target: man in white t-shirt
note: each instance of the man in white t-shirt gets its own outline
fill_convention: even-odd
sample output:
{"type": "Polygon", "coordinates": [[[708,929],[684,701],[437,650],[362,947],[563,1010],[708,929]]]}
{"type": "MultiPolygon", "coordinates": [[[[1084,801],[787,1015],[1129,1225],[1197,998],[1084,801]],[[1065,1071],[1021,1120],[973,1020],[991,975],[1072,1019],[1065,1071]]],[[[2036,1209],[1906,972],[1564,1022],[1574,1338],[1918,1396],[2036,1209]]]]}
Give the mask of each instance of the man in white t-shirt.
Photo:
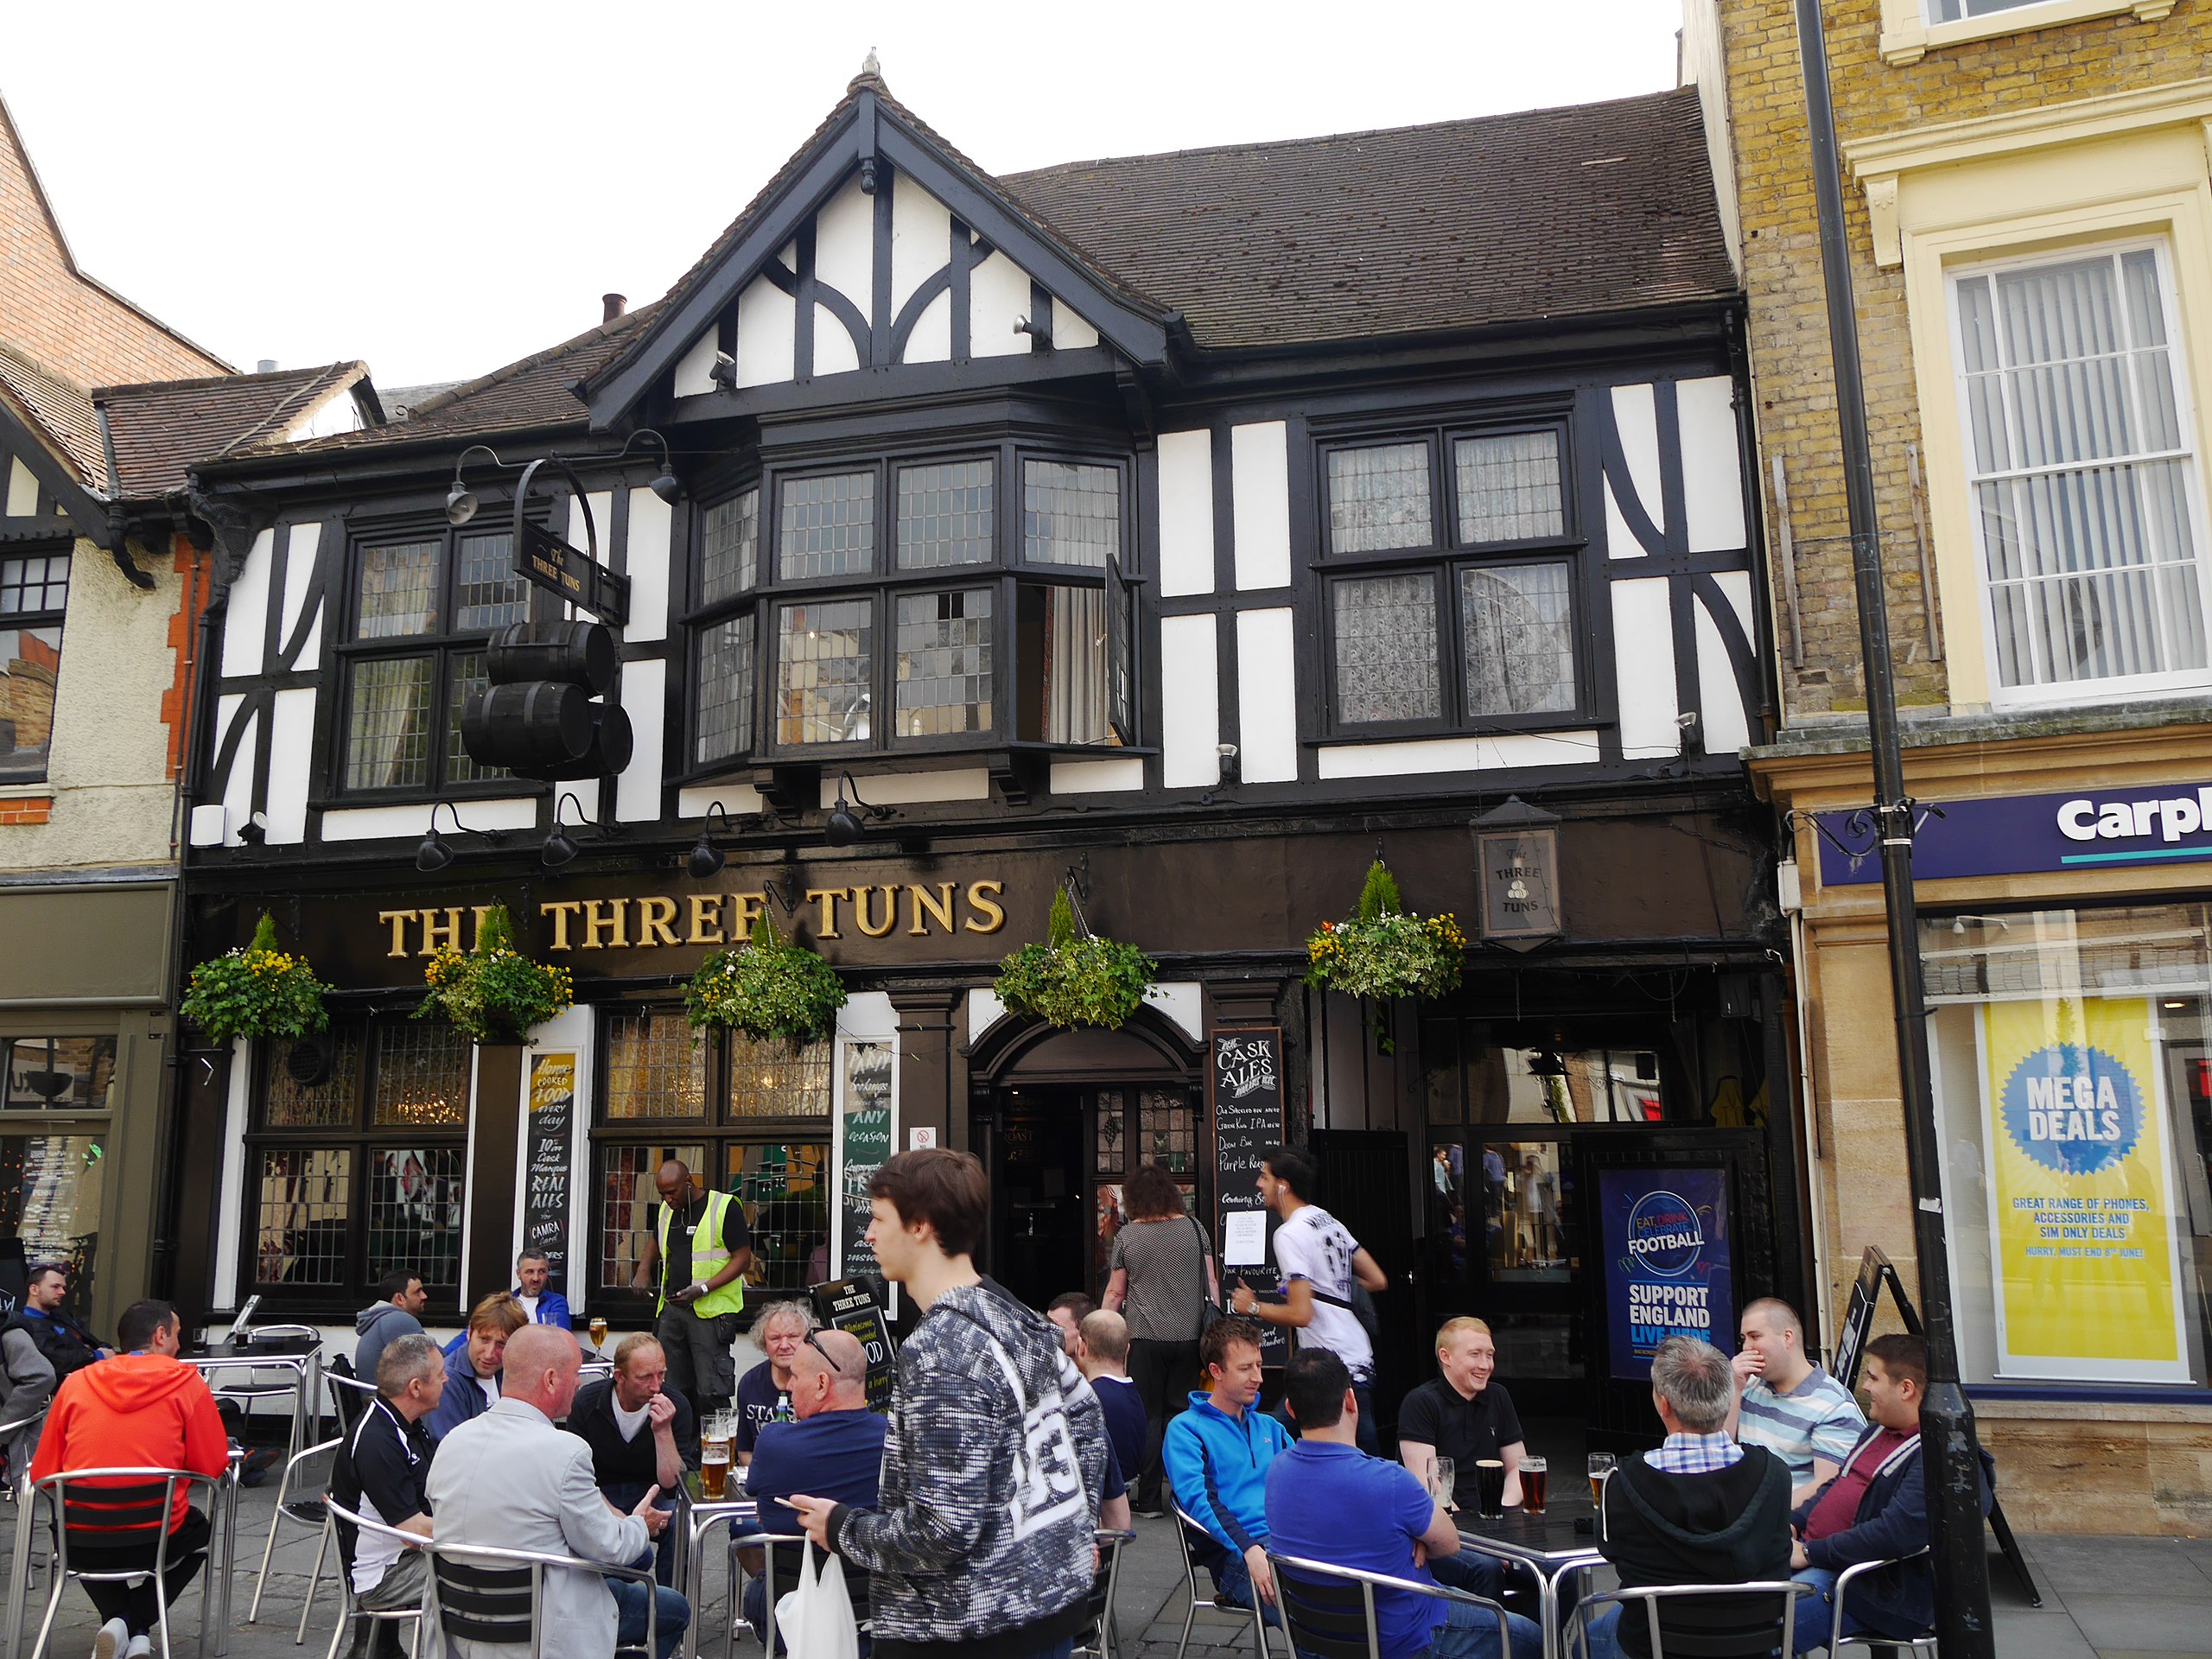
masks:
{"type": "Polygon", "coordinates": [[[1293,1147],[1274,1147],[1264,1155],[1256,1185],[1263,1203],[1281,1219],[1273,1246],[1284,1296],[1281,1303],[1262,1303],[1243,1280],[1238,1280],[1232,1299],[1233,1310],[1240,1315],[1299,1331],[1299,1347],[1330,1349],[1344,1362],[1359,1402],[1357,1431],[1362,1451],[1377,1452],[1372,1403],[1374,1358],[1371,1340],[1352,1306],[1354,1281],[1373,1294],[1386,1289],[1388,1279],[1373,1258],[1329,1212],[1312,1202],[1309,1195],[1317,1189],[1318,1166],[1309,1154],[1293,1147]]]}

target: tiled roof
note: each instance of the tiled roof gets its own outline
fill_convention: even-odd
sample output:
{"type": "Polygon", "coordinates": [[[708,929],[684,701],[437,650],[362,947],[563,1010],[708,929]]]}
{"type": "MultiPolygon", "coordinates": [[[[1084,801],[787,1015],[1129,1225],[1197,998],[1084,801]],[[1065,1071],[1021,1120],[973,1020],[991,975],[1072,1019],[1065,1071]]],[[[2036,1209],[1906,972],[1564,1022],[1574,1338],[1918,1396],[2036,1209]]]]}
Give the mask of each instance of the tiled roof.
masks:
{"type": "Polygon", "coordinates": [[[1612,312],[1732,294],[1738,289],[1725,248],[1694,88],[1626,99],[1351,135],[1071,163],[1003,177],[1007,192],[1123,279],[1182,311],[1202,349],[1241,349],[1437,333],[1511,321],[1612,312]]]}
{"type": "Polygon", "coordinates": [[[95,410],[88,392],[52,372],[11,345],[0,340],[0,383],[19,412],[49,441],[49,444],[82,486],[104,494],[106,487],[106,469],[95,410]]]}
{"type": "Polygon", "coordinates": [[[276,438],[363,378],[368,371],[358,361],[313,368],[103,388],[92,395],[106,408],[121,481],[120,494],[127,499],[150,499],[183,487],[188,467],[276,438]]]}

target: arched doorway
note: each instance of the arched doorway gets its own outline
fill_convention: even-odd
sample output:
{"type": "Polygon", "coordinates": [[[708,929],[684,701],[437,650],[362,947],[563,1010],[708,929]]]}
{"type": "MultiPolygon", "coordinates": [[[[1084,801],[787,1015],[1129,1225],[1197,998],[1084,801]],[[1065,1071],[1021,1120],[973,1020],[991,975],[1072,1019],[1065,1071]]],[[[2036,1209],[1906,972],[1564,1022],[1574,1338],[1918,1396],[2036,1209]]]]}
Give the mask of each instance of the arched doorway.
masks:
{"type": "Polygon", "coordinates": [[[1199,1214],[1211,1198],[1199,1043],[1158,1011],[1146,1007],[1118,1031],[1057,1031],[1038,1021],[1007,1017],[986,1032],[970,1052],[971,1144],[984,1160],[992,1185],[992,1217],[985,1269],[1022,1300],[1039,1308],[1062,1292],[1081,1289],[1096,1298],[1103,1290],[1124,1184],[1139,1163],[1157,1158],[1178,1175],[1199,1214]]]}

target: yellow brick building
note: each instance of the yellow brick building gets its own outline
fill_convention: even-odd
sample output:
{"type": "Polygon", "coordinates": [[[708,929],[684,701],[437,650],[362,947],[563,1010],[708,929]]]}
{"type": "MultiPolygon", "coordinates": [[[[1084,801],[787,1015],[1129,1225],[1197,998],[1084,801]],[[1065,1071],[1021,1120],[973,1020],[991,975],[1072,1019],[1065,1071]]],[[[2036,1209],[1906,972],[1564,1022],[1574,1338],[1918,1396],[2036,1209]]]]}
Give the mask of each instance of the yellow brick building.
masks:
{"type": "MultiPolygon", "coordinates": [[[[1943,810],[1924,821],[1916,851],[1961,1365],[2016,1526],[2201,1534],[2212,1526],[2207,1292],[2212,1286],[2212,543],[2204,425],[2212,391],[2212,10],[2197,0],[1829,0],[1825,8],[1910,793],[1943,810]],[[2113,1116],[2050,1110],[2077,1086],[2113,1116]]],[[[1796,34],[1790,0],[1686,0],[1683,77],[1700,84],[1749,309],[1783,730],[1751,758],[1759,785],[1796,828],[1781,899],[1793,914],[1815,1241],[1832,1334],[1865,1247],[1880,1245],[1916,1287],[1878,874],[1850,811],[1870,799],[1861,671],[1796,34]]]]}

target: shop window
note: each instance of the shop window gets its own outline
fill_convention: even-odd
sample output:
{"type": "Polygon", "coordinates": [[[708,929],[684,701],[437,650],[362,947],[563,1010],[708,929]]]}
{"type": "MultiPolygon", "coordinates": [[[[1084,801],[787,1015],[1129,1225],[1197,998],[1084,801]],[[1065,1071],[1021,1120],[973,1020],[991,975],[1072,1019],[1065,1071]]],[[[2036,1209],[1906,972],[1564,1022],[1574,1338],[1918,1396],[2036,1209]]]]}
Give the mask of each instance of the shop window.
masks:
{"type": "Polygon", "coordinates": [[[697,1119],[706,1116],[706,1045],[695,1039],[687,1022],[668,1013],[610,1013],[606,1020],[607,1062],[602,1114],[611,1122],[651,1119],[697,1119]]]}
{"type": "Polygon", "coordinates": [[[1122,567],[1129,503],[1122,461],[1032,455],[1006,442],[976,454],[936,458],[899,455],[833,472],[775,475],[702,511],[691,632],[690,766],[699,772],[765,753],[822,755],[1013,743],[1069,749],[1128,744],[1135,737],[1135,607],[1122,567]],[[758,525],[773,524],[774,557],[760,559],[758,525]],[[1019,480],[1021,512],[1002,511],[1007,479],[1019,480]]]}
{"type": "Polygon", "coordinates": [[[72,556],[67,550],[0,557],[0,783],[39,782],[47,778],[72,556]]]}
{"type": "Polygon", "coordinates": [[[1332,725],[1364,734],[1440,732],[1585,715],[1574,534],[1564,482],[1565,426],[1553,423],[1527,429],[1458,434],[1444,429],[1407,438],[1328,446],[1322,450],[1327,557],[1322,578],[1332,725]]]}
{"type": "Polygon", "coordinates": [[[113,1035],[78,1037],[20,1037],[6,1039],[6,1087],[0,1106],[11,1112],[105,1112],[111,1109],[118,1044],[113,1035]]]}
{"type": "Polygon", "coordinates": [[[780,1039],[755,1041],[733,1031],[724,1039],[728,1059],[728,1115],[734,1118],[796,1116],[828,1118],[831,1107],[833,1044],[824,1041],[796,1046],[780,1039]]]}
{"type": "Polygon", "coordinates": [[[1484,1189],[1483,1245],[1492,1283],[1567,1281],[1572,1276],[1573,1241],[1576,1226],[1574,1174],[1559,1141],[1522,1142],[1484,1141],[1479,1144],[1479,1173],[1484,1189]]]}
{"type": "Polygon", "coordinates": [[[12,1122],[0,1135],[0,1261],[12,1258],[18,1271],[41,1263],[60,1263],[69,1268],[72,1300],[79,1313],[90,1309],[100,1264],[99,1250],[105,1176],[104,1132],[73,1127],[47,1134],[12,1122]]]}
{"type": "Polygon", "coordinates": [[[2208,681],[2208,587],[2203,567],[2204,520],[2188,401],[2179,385],[2171,269],[2161,244],[1955,274],[1952,276],[1972,517],[1986,600],[1995,688],[2015,701],[2046,701],[2084,687],[2102,692],[2171,690],[2200,686],[2208,681]]]}
{"type": "Polygon", "coordinates": [[[260,1046],[255,1107],[247,1148],[250,1216],[242,1273],[247,1293],[260,1292],[275,1306],[316,1309],[359,1305],[383,1274],[398,1267],[417,1274],[434,1292],[458,1291],[472,1050],[467,1039],[448,1026],[396,1018],[340,1019],[314,1044],[270,1043],[260,1046]]]}
{"type": "Polygon", "coordinates": [[[1656,1052],[1635,1049],[1499,1046],[1492,1041],[1487,1023],[1431,1020],[1421,1027],[1424,1096],[1428,1121],[1433,1124],[1548,1123],[1566,1124],[1658,1123],[1668,1121],[1656,1052]]]}
{"type": "Polygon", "coordinates": [[[2206,1385],[2207,1288],[2212,1282],[2212,906],[2183,904],[1926,918],[1920,936],[1927,990],[1961,1371],[1968,1383],[2206,1385]]]}
{"type": "Polygon", "coordinates": [[[459,731],[460,711],[467,696],[487,683],[484,648],[493,632],[529,619],[529,586],[513,572],[512,532],[443,531],[355,543],[351,627],[339,648],[345,690],[339,772],[347,793],[418,795],[495,784],[509,776],[503,769],[480,766],[466,753],[459,731]]]}

